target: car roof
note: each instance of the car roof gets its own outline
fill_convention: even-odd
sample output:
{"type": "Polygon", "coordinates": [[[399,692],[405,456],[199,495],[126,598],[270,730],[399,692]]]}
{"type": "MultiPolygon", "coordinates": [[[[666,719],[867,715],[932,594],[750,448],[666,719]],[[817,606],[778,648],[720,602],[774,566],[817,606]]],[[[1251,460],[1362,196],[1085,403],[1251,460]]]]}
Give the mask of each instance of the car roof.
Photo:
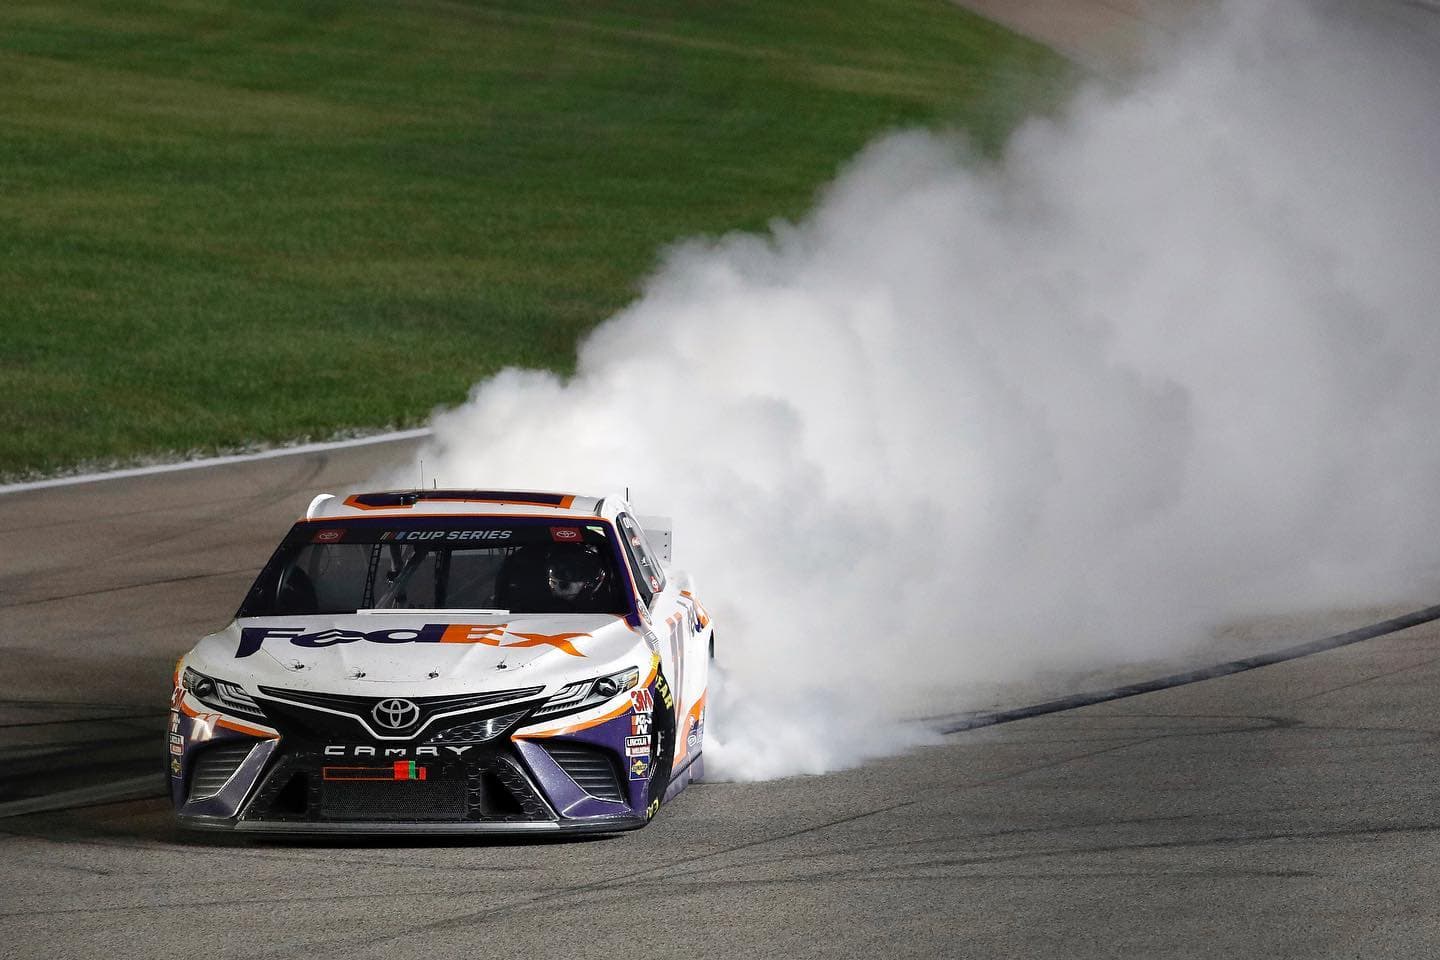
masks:
{"type": "Polygon", "coordinates": [[[352,494],[342,498],[327,493],[317,496],[306,511],[305,520],[328,520],[361,517],[401,517],[422,515],[461,516],[553,515],[557,517],[596,517],[603,508],[607,516],[617,512],[618,498],[611,498],[607,509],[604,505],[607,498],[552,492],[476,490],[432,490],[377,491],[352,494]]]}

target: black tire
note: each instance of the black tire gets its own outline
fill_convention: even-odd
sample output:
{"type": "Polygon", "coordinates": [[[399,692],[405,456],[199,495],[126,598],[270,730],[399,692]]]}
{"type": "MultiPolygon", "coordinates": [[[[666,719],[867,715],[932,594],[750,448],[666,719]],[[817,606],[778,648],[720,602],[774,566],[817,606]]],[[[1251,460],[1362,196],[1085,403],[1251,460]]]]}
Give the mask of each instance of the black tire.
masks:
{"type": "Polygon", "coordinates": [[[674,749],[677,728],[676,709],[678,702],[671,697],[673,706],[665,706],[662,691],[672,690],[662,674],[657,674],[653,697],[655,705],[652,735],[652,768],[647,816],[653,817],[663,799],[673,771],[674,749]]]}

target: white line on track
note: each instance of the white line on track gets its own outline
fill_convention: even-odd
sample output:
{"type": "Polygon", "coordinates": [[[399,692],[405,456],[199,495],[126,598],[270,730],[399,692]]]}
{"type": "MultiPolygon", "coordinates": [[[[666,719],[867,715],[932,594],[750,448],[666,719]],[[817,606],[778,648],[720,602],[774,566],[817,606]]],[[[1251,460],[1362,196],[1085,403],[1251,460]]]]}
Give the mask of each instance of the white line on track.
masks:
{"type": "Polygon", "coordinates": [[[0,803],[0,818],[5,818],[40,812],[128,800],[145,799],[164,795],[166,782],[163,774],[158,772],[152,774],[45,795],[0,803]]]}
{"type": "Polygon", "coordinates": [[[355,447],[428,437],[433,432],[428,428],[412,429],[343,440],[314,443],[270,449],[253,453],[231,455],[130,468],[111,471],[60,477],[43,480],[0,485],[0,495],[12,493],[90,483],[271,459],[295,455],[324,452],[355,447]]]}

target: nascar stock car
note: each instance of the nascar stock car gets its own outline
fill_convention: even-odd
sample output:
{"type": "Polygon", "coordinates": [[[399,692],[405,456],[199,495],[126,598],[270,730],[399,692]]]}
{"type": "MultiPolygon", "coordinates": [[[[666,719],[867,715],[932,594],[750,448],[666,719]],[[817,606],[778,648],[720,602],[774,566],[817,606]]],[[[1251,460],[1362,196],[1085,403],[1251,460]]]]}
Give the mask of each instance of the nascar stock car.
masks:
{"type": "Polygon", "coordinates": [[[168,737],[169,782],[179,821],[187,827],[275,833],[610,832],[640,827],[701,771],[708,669],[714,630],[686,575],[670,569],[669,522],[637,518],[623,499],[536,493],[430,490],[317,496],[259,574],[232,623],[202,640],[177,662],[168,737]]]}

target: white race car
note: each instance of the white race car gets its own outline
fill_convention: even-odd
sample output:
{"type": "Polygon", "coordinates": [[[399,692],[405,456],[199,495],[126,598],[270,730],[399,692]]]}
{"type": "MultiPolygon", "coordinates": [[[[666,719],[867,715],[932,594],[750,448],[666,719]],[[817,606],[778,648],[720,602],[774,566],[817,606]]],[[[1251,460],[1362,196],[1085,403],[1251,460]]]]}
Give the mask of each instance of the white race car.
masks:
{"type": "Polygon", "coordinates": [[[284,538],[227,628],[204,638],[177,663],[167,745],[172,799],[183,826],[272,833],[609,832],[639,827],[701,771],[708,667],[714,629],[687,576],[669,568],[669,523],[635,517],[621,497],[452,490],[320,495],[284,538]]]}

